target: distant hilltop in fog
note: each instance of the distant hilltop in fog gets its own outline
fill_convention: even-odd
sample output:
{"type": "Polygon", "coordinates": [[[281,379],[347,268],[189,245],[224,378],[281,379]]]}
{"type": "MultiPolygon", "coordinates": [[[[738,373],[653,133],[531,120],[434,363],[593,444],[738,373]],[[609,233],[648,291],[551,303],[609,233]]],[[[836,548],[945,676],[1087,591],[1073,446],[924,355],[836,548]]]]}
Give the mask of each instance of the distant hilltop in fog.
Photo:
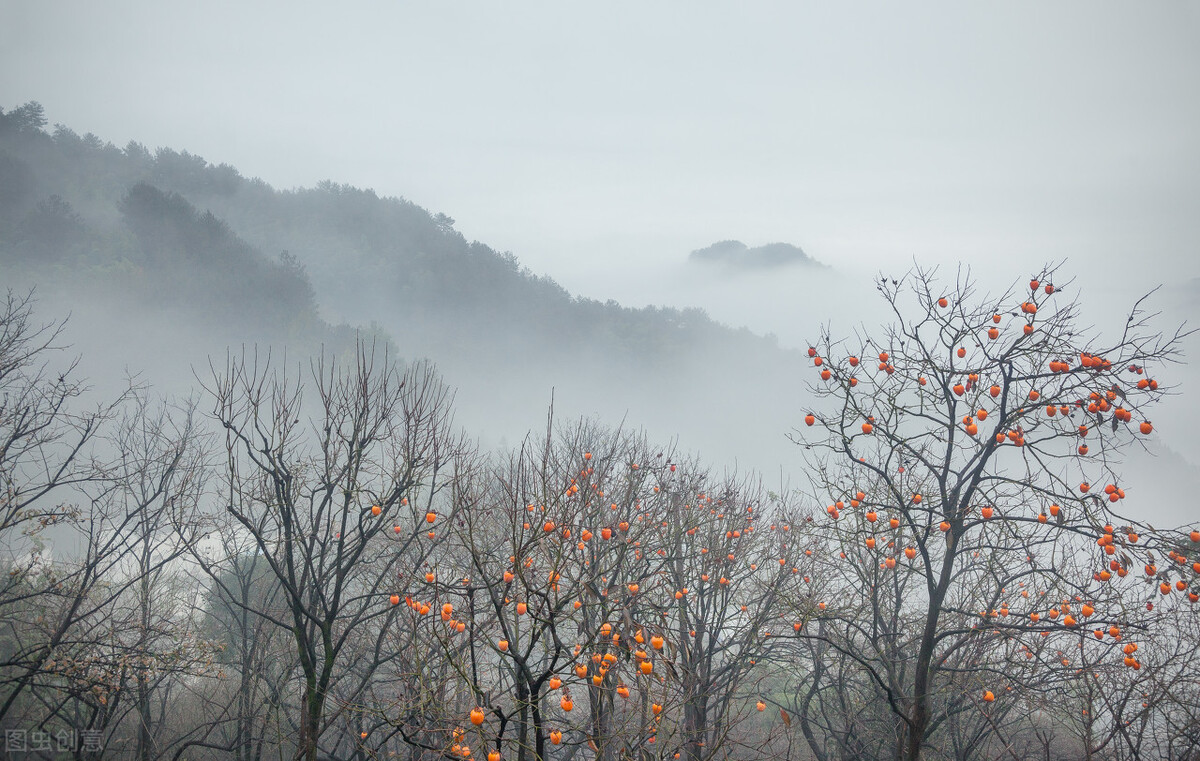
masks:
{"type": "Polygon", "coordinates": [[[737,240],[725,240],[691,252],[688,262],[717,263],[741,269],[765,269],[796,265],[803,265],[811,267],[825,267],[806,254],[800,247],[780,242],[768,244],[752,248],[737,240]]]}

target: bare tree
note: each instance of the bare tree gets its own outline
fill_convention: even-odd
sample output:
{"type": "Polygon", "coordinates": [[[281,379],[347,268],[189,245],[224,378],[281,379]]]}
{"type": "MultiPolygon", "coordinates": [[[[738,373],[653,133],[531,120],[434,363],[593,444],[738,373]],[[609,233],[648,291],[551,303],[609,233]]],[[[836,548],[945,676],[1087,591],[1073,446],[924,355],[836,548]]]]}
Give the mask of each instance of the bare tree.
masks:
{"type": "MultiPolygon", "coordinates": [[[[366,690],[373,672],[396,654],[371,652],[368,669],[356,658],[357,679],[348,667],[355,640],[379,629],[393,612],[389,602],[401,576],[415,568],[440,540],[426,521],[441,490],[451,482],[455,462],[465,448],[451,433],[450,394],[429,365],[415,365],[402,373],[387,358],[360,344],[347,370],[325,357],[310,364],[310,384],[296,380],[255,355],[232,360],[206,387],[214,403],[214,417],[226,433],[222,491],[227,513],[250,539],[280,589],[281,611],[242,605],[292,636],[299,661],[301,703],[298,709],[296,757],[316,761],[324,731],[366,690]],[[337,681],[355,679],[336,706],[329,703],[337,681]],[[314,398],[306,409],[304,393],[311,388],[314,398]]],[[[212,559],[199,552],[196,556],[229,601],[240,600],[212,559]]]]}
{"type": "Polygon", "coordinates": [[[0,578],[0,626],[4,631],[0,662],[0,720],[6,718],[54,650],[79,621],[87,592],[96,582],[95,568],[86,563],[54,567],[50,549],[54,538],[70,536],[74,530],[87,531],[88,517],[67,500],[85,485],[101,487],[108,483],[101,467],[87,456],[103,422],[112,415],[119,402],[80,414],[72,407],[85,389],[75,377],[77,360],[65,360],[57,343],[64,323],[34,323],[32,294],[18,295],[9,289],[0,316],[0,539],[5,573],[0,578]],[[30,621],[47,621],[45,614],[30,615],[32,610],[53,599],[58,615],[40,627],[46,638],[34,641],[30,621]]]}
{"type": "Polygon", "coordinates": [[[175,513],[187,509],[197,499],[203,474],[189,409],[173,412],[163,405],[152,408],[141,389],[132,389],[113,403],[79,415],[71,407],[84,388],[71,378],[75,362],[52,371],[59,324],[35,328],[31,322],[32,302],[9,295],[0,330],[0,383],[3,387],[0,415],[0,477],[4,484],[2,529],[7,571],[0,585],[0,619],[4,633],[0,716],[52,731],[70,728],[100,731],[110,743],[120,740],[123,726],[133,726],[140,758],[157,754],[166,683],[185,670],[196,649],[175,637],[186,623],[170,605],[165,583],[189,538],[169,530],[175,513]],[[160,700],[157,715],[150,705],[156,692],[160,700]],[[139,717],[133,724],[124,720],[133,712],[139,717]]]}

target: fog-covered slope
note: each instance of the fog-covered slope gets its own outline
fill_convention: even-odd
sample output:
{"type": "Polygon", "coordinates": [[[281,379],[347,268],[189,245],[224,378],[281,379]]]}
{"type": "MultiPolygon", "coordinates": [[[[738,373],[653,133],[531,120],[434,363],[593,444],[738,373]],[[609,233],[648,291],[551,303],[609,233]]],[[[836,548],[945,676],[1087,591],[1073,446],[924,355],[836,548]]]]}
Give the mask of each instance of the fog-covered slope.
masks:
{"type": "Polygon", "coordinates": [[[205,362],[226,344],[271,343],[302,356],[325,344],[346,345],[357,326],[387,337],[403,357],[432,357],[458,389],[459,417],[486,441],[510,439],[540,425],[553,398],[559,415],[595,415],[681,437],[681,444],[721,461],[776,469],[793,458],[784,436],[800,410],[793,390],[800,357],[765,338],[713,322],[701,309],[639,308],[575,297],[552,281],[523,269],[514,256],[465,239],[445,215],[431,213],[408,201],[326,181],[311,189],[283,191],[187,153],[130,144],[122,149],[58,124],[51,131],[36,106],[25,106],[0,118],[0,265],[10,283],[36,283],[47,303],[74,309],[81,351],[117,331],[155,335],[116,352],[105,346],[106,372],[127,365],[152,371],[159,357],[178,356],[173,368],[205,362]]]}
{"type": "MultiPolygon", "coordinates": [[[[98,385],[113,386],[129,371],[170,393],[187,393],[206,372],[209,358],[256,344],[297,361],[321,350],[342,352],[360,335],[385,343],[402,358],[432,357],[456,388],[460,421],[488,445],[512,440],[541,425],[552,399],[560,416],[594,415],[671,437],[714,462],[759,468],[773,481],[797,476],[798,454],[785,437],[808,407],[803,357],[768,338],[722,326],[700,309],[632,308],[580,297],[522,267],[516,257],[460,235],[452,219],[405,200],[331,182],[285,192],[185,152],[130,144],[122,149],[59,124],[49,130],[38,106],[28,105],[0,114],[0,279],[9,285],[37,286],[46,318],[72,313],[68,336],[84,356],[98,385]]],[[[663,289],[677,295],[683,288],[728,318],[754,312],[762,326],[773,308],[787,324],[789,345],[836,319],[835,335],[889,318],[871,311],[873,290],[808,261],[777,276],[759,268],[732,281],[680,268],[663,289]]],[[[1130,479],[1165,515],[1170,495],[1200,482],[1186,447],[1157,444],[1128,463],[1130,479]]],[[[1171,284],[1161,296],[1171,318],[1195,311],[1196,283],[1171,284]]],[[[1190,421],[1188,405],[1169,402],[1182,426],[1190,421]]],[[[653,277],[644,272],[615,273],[631,279],[653,277]]],[[[1186,364],[1175,377],[1189,378],[1186,364]]],[[[1158,425],[1170,437],[1173,425],[1158,425]]]]}

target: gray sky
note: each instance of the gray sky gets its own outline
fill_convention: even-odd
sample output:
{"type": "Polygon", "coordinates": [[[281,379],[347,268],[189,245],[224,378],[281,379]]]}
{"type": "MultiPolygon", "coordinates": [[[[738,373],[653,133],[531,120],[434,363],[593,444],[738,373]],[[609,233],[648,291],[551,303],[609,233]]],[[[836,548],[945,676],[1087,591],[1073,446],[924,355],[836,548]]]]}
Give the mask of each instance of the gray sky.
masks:
{"type": "Polygon", "coordinates": [[[465,235],[504,250],[577,292],[637,304],[663,300],[661,280],[689,251],[728,237],[759,244],[782,239],[843,270],[872,271],[893,261],[1004,263],[1005,271],[1067,257],[1076,271],[1119,272],[1147,283],[1200,274],[1200,2],[814,3],[640,2],[378,3],[214,2],[6,0],[0,9],[0,105],[40,99],[51,119],[123,145],[129,139],[191,151],[286,188],[329,178],[398,195],[456,218],[465,235]]]}

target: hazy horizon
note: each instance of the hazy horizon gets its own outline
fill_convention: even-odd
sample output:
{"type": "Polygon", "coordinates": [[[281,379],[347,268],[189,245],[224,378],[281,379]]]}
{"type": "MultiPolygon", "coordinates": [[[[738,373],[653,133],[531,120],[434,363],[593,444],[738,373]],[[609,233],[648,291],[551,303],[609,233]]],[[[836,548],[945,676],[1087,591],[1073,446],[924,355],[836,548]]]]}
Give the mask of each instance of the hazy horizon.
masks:
{"type": "MultiPolygon", "coordinates": [[[[51,121],[123,146],[127,141],[191,152],[281,188],[310,187],[326,179],[396,196],[456,219],[456,228],[581,296],[633,305],[700,306],[721,323],[779,337],[782,347],[801,347],[826,326],[839,336],[887,318],[869,280],[879,270],[896,276],[913,266],[971,269],[986,291],[1000,291],[1052,262],[1065,261],[1088,324],[1115,330],[1138,295],[1158,286],[1163,330],[1197,315],[1193,278],[1200,276],[1200,98],[1200,3],[1130,9],[1119,4],[1015,5],[983,9],[936,2],[914,8],[772,4],[736,11],[711,3],[649,7],[618,3],[599,10],[534,3],[518,7],[352,6],[332,18],[307,5],[217,3],[186,10],[142,1],[102,7],[75,1],[6,6],[0,13],[0,107],[37,99],[51,121]],[[792,267],[739,273],[687,261],[689,252],[725,240],[796,245],[829,270],[792,267]]],[[[1176,396],[1160,433],[1195,463],[1200,456],[1183,432],[1200,423],[1200,411],[1176,396]]],[[[335,322],[362,314],[326,297],[321,314],[335,322]]]]}
{"type": "Polygon", "coordinates": [[[10,4],[0,12],[0,101],[6,108],[37,98],[52,118],[123,146],[127,140],[185,149],[287,189],[328,179],[399,196],[455,218],[463,235],[515,253],[522,263],[583,295],[637,305],[656,302],[657,278],[695,249],[732,237],[753,246],[778,241],[799,245],[820,262],[855,275],[920,262],[1031,267],[1067,258],[1079,269],[1118,270],[1138,287],[1200,275],[1200,144],[1200,5],[1033,4],[978,9],[947,3],[842,7],[778,3],[735,10],[717,4],[607,5],[601,10],[537,2],[516,7],[348,6],[331,18],[312,5],[212,3],[186,9],[141,0],[101,6],[77,2],[10,4]],[[1160,261],[1162,277],[1128,264],[1160,261]]]}

